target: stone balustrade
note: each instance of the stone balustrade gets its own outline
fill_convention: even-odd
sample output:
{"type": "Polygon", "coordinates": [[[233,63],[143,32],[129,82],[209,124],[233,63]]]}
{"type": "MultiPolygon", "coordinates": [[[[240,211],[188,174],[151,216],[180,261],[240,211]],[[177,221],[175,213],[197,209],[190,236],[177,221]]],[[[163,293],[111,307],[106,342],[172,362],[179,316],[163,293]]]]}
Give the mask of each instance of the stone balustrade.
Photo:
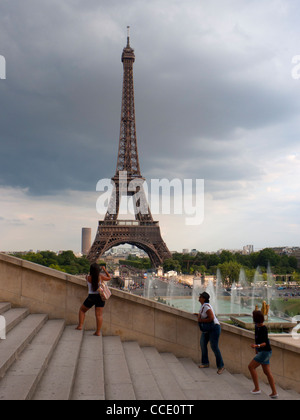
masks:
{"type": "MultiPolygon", "coordinates": [[[[179,357],[189,357],[199,363],[201,355],[199,345],[200,333],[195,315],[167,306],[163,304],[112,288],[112,296],[106,304],[104,310],[103,335],[119,335],[123,341],[135,340],[142,346],[155,346],[159,352],[171,352],[179,357]]],[[[64,318],[67,324],[77,324],[79,309],[87,294],[87,289],[85,280],[5,254],[0,254],[0,301],[9,301],[14,306],[23,306],[29,308],[32,313],[47,313],[50,319],[64,318]]],[[[300,341],[286,335],[270,335],[273,352],[272,359],[272,372],[277,383],[283,387],[293,389],[300,392],[300,341]]],[[[248,374],[248,365],[253,356],[253,350],[250,346],[254,339],[253,332],[230,325],[221,322],[222,329],[220,347],[226,367],[231,372],[248,374]]],[[[95,329],[95,322],[94,309],[87,312],[85,329],[95,329]]],[[[210,354],[211,365],[214,365],[214,356],[210,354]]]]}

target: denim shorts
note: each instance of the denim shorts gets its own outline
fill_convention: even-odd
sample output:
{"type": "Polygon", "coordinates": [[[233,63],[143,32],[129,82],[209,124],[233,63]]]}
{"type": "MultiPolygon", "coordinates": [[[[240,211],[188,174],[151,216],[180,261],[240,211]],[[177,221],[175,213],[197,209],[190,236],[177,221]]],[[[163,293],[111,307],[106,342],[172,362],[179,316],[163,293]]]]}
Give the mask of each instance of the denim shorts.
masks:
{"type": "Polygon", "coordinates": [[[267,366],[270,362],[270,360],[272,353],[272,351],[261,351],[257,353],[257,354],[254,358],[255,361],[261,364],[266,364],[267,366]]]}

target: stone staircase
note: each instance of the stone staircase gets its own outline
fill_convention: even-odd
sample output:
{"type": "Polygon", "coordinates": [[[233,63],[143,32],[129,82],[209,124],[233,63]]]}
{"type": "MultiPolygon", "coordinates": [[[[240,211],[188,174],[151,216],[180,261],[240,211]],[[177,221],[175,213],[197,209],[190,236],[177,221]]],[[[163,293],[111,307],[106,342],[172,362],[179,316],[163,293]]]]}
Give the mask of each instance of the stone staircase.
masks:
{"type": "MultiPolygon", "coordinates": [[[[216,375],[216,369],[199,369],[191,359],[175,357],[172,353],[160,353],[153,347],[140,347],[137,342],[122,342],[118,336],[107,336],[95,337],[91,331],[77,331],[74,326],[66,326],[64,320],[49,320],[46,314],[30,314],[27,308],[12,308],[9,303],[0,303],[0,315],[4,316],[6,323],[6,338],[0,341],[0,400],[171,400],[256,400],[267,399],[270,392],[268,385],[261,383],[262,393],[256,397],[249,392],[253,388],[252,381],[239,374],[230,374],[227,370],[221,375],[216,375]]],[[[278,388],[279,399],[300,399],[300,395],[293,391],[278,388]]]]}

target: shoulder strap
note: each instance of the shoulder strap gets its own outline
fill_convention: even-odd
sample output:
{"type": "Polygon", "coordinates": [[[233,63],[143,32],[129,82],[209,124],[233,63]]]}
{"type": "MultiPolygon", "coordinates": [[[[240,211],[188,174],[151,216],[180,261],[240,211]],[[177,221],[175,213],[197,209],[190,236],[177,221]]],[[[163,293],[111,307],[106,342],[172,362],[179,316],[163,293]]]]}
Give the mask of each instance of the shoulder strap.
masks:
{"type": "Polygon", "coordinates": [[[205,308],[205,305],[208,305],[210,309],[210,305],[208,303],[204,303],[202,306],[201,310],[201,314],[202,314],[205,308]]]}
{"type": "Polygon", "coordinates": [[[101,274],[99,274],[98,283],[98,285],[101,285],[103,283],[101,279],[101,274]]]}

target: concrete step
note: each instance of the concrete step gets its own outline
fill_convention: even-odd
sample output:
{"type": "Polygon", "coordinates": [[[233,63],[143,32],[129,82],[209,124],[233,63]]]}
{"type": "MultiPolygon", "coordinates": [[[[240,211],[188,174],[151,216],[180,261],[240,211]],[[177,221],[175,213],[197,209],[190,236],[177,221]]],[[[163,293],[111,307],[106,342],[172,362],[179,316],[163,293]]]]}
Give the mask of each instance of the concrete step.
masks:
{"type": "MultiPolygon", "coordinates": [[[[0,378],[4,378],[3,377],[8,369],[15,361],[24,349],[31,341],[36,334],[43,326],[47,320],[48,316],[44,314],[33,314],[29,315],[11,330],[6,336],[6,340],[0,340],[0,378]]],[[[1,381],[0,383],[0,390],[1,388],[1,381]]]]}
{"type": "Polygon", "coordinates": [[[5,312],[11,308],[11,304],[8,302],[0,302],[0,315],[1,315],[5,312]]]}
{"type": "MultiPolygon", "coordinates": [[[[239,381],[239,383],[247,388],[248,388],[249,392],[252,397],[253,400],[260,399],[264,399],[271,400],[271,397],[270,399],[269,395],[271,392],[270,388],[269,386],[267,390],[267,387],[261,388],[261,394],[256,395],[252,395],[251,392],[251,391],[254,387],[252,379],[247,378],[245,375],[241,374],[236,374],[232,375],[239,381]]],[[[262,384],[262,382],[260,379],[260,384],[262,384]]]]}
{"type": "Polygon", "coordinates": [[[176,380],[185,395],[186,399],[203,400],[201,399],[210,400],[214,399],[214,394],[208,385],[208,380],[207,376],[203,374],[195,363],[190,359],[179,359],[175,357],[172,353],[165,353],[161,355],[167,365],[168,365],[176,380]]]}
{"type": "Polygon", "coordinates": [[[170,400],[186,400],[186,396],[180,386],[177,382],[175,377],[167,364],[164,360],[161,354],[153,347],[142,347],[142,350],[147,361],[148,365],[157,384],[162,395],[163,399],[170,400]]]}
{"type": "Polygon", "coordinates": [[[12,308],[1,314],[5,318],[6,324],[6,334],[10,331],[25,318],[29,315],[29,310],[26,308],[12,308]]]}
{"type": "MultiPolygon", "coordinates": [[[[0,399],[5,400],[20,400],[31,399],[52,355],[63,331],[64,325],[64,320],[49,320],[38,332],[26,348],[6,373],[0,384],[0,399]]],[[[21,324],[33,318],[38,318],[38,315],[30,315],[21,324]]],[[[13,332],[18,328],[16,327],[13,332]]]]}
{"type": "Polygon", "coordinates": [[[213,391],[209,385],[209,380],[208,376],[204,374],[202,370],[199,369],[197,364],[194,363],[191,359],[187,358],[179,358],[178,360],[190,377],[187,382],[184,389],[186,389],[185,393],[189,395],[189,399],[198,400],[212,400],[216,398],[213,391]],[[192,383],[190,378],[194,379],[194,384],[192,383]]]}
{"type": "MultiPolygon", "coordinates": [[[[292,391],[283,389],[283,388],[278,385],[276,385],[276,389],[278,394],[278,400],[300,400],[300,395],[295,395],[292,391]]],[[[266,383],[262,381],[260,381],[260,388],[266,395],[270,395],[271,393],[271,388],[270,388],[269,384],[266,383]]]]}
{"type": "Polygon", "coordinates": [[[289,393],[291,401],[292,400],[300,400],[300,395],[297,391],[290,389],[288,389],[288,393],[289,393]]]}
{"type": "Polygon", "coordinates": [[[103,348],[104,366],[105,388],[105,400],[112,400],[117,399],[120,400],[136,400],[136,398],[133,386],[125,356],[123,347],[120,338],[117,336],[107,336],[103,338],[103,348]]]}
{"type": "Polygon", "coordinates": [[[66,326],[54,351],[52,357],[44,374],[32,399],[35,400],[69,400],[71,396],[73,388],[76,373],[83,335],[83,331],[75,330],[75,326],[66,326]]]}
{"type": "Polygon", "coordinates": [[[137,400],[162,400],[163,398],[156,381],[153,375],[143,352],[141,348],[137,342],[124,342],[123,345],[125,355],[133,386],[135,394],[137,400]]]}
{"type": "MultiPolygon", "coordinates": [[[[300,394],[297,393],[293,391],[287,390],[285,390],[276,384],[276,388],[278,393],[278,400],[300,400],[300,394]]],[[[247,386],[250,391],[253,389],[253,384],[252,380],[247,378],[247,377],[242,374],[234,374],[233,376],[237,378],[242,384],[247,386]]],[[[267,399],[269,400],[272,399],[268,396],[271,394],[271,390],[269,385],[261,380],[259,380],[260,388],[262,392],[263,393],[260,395],[264,395],[266,400],[267,399]]],[[[254,394],[253,399],[258,399],[256,398],[260,396],[259,395],[255,395],[254,394]]]]}
{"type": "Polygon", "coordinates": [[[105,400],[104,379],[103,352],[103,337],[94,336],[92,331],[85,331],[84,334],[81,348],[73,391],[71,399],[74,400],[105,400]]]}
{"type": "Polygon", "coordinates": [[[218,375],[216,369],[209,368],[199,369],[198,365],[190,359],[182,358],[177,359],[173,354],[167,353],[162,355],[168,364],[181,387],[187,398],[198,400],[204,399],[209,400],[243,400],[248,399],[248,392],[239,384],[234,381],[231,381],[232,376],[229,372],[225,370],[222,375],[218,375]]]}
{"type": "Polygon", "coordinates": [[[253,383],[243,375],[241,375],[246,381],[240,381],[239,378],[236,378],[225,369],[222,375],[217,375],[216,370],[211,368],[207,369],[201,369],[216,390],[217,395],[215,399],[225,399],[232,400],[236,399],[241,400],[265,400],[270,398],[267,395],[263,393],[259,395],[254,395],[250,393],[253,388],[253,383]]]}

